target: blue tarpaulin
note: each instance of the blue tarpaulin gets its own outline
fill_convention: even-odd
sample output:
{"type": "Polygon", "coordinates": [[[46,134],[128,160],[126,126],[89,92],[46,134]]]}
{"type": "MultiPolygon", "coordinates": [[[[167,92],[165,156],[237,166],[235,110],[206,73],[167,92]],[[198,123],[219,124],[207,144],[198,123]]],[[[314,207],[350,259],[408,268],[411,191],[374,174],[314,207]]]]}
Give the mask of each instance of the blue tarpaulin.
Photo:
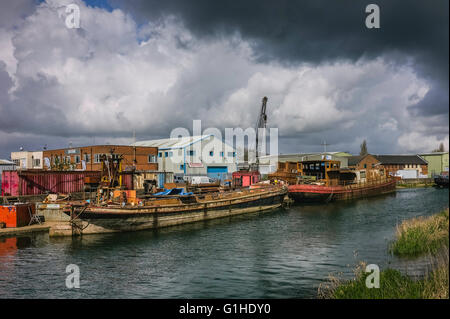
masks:
{"type": "Polygon", "coordinates": [[[185,193],[184,188],[174,188],[172,189],[164,189],[164,191],[153,194],[155,196],[159,196],[176,195],[180,195],[182,196],[191,195],[194,193],[192,192],[185,193]]]}

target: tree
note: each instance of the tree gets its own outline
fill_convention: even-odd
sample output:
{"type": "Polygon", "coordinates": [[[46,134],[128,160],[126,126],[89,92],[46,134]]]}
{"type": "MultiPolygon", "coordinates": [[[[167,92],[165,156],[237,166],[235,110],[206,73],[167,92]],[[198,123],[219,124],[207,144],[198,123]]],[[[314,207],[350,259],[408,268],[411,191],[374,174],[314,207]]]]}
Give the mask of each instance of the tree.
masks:
{"type": "Polygon", "coordinates": [[[360,146],[360,155],[367,155],[368,153],[367,144],[366,140],[363,140],[362,144],[360,146]]]}
{"type": "Polygon", "coordinates": [[[438,149],[433,150],[433,152],[444,152],[445,150],[444,143],[441,142],[438,149]]]}

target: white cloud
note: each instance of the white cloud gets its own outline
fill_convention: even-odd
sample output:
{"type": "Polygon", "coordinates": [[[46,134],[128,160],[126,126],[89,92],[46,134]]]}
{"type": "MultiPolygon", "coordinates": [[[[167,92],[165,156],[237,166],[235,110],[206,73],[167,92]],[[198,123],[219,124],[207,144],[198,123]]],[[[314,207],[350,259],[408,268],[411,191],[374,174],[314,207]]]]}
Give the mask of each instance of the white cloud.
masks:
{"type": "MultiPolygon", "coordinates": [[[[369,144],[381,149],[402,151],[412,149],[409,136],[420,120],[412,117],[407,107],[421,100],[429,88],[427,83],[418,77],[410,67],[393,67],[380,58],[374,60],[316,65],[283,66],[275,63],[262,63],[254,61],[251,46],[237,37],[204,41],[196,39],[173,17],[159,24],[151,22],[139,27],[130,16],[119,10],[110,12],[97,8],[92,8],[77,0],[81,10],[81,29],[68,29],[65,25],[65,9],[60,0],[43,3],[15,29],[0,28],[0,58],[15,86],[11,86],[8,81],[0,82],[0,97],[8,92],[9,102],[0,98],[0,135],[13,134],[27,136],[31,133],[50,141],[52,135],[90,143],[94,135],[108,137],[112,140],[127,140],[134,128],[140,136],[167,136],[172,128],[179,126],[191,127],[192,119],[202,119],[204,126],[231,127],[246,127],[255,125],[262,96],[268,96],[269,126],[279,127],[281,136],[298,136],[300,143],[308,144],[308,140],[331,135],[338,147],[357,148],[359,136],[367,136],[369,144]]],[[[418,144],[416,148],[425,150],[433,143],[448,139],[448,127],[445,136],[428,136],[425,128],[419,133],[426,137],[426,143],[418,144]]]]}
{"type": "Polygon", "coordinates": [[[448,135],[440,139],[435,136],[428,136],[418,132],[411,132],[402,134],[399,138],[399,143],[406,152],[416,153],[417,152],[430,152],[433,150],[437,149],[441,142],[444,143],[445,150],[449,151],[449,137],[448,135]]]}

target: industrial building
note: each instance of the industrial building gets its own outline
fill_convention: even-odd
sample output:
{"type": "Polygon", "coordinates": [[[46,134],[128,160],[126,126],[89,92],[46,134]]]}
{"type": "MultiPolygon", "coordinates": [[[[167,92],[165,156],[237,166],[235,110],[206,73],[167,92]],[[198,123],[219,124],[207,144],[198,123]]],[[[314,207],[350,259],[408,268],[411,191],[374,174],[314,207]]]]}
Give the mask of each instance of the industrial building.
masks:
{"type": "Polygon", "coordinates": [[[384,168],[387,175],[402,177],[400,178],[404,179],[410,179],[427,177],[428,173],[428,162],[418,155],[376,155],[375,158],[380,162],[380,166],[384,168]]]}
{"type": "Polygon", "coordinates": [[[121,156],[123,157],[122,166],[122,170],[157,171],[158,169],[157,157],[158,151],[158,147],[148,147],[142,146],[136,147],[124,145],[97,145],[90,146],[50,150],[43,151],[44,168],[52,170],[84,170],[97,171],[102,169],[101,156],[106,155],[115,158],[121,156]]]}
{"type": "Polygon", "coordinates": [[[443,173],[444,172],[449,172],[449,152],[433,152],[431,153],[425,153],[419,154],[419,156],[428,162],[428,177],[432,177],[435,175],[439,175],[443,173]]]}
{"type": "Polygon", "coordinates": [[[236,171],[237,155],[235,149],[213,135],[203,135],[199,136],[194,136],[154,140],[140,141],[131,145],[138,146],[157,147],[159,151],[157,159],[160,171],[165,172],[172,172],[176,175],[183,175],[187,176],[200,175],[206,175],[213,179],[222,180],[229,178],[232,172],[236,171]]]}

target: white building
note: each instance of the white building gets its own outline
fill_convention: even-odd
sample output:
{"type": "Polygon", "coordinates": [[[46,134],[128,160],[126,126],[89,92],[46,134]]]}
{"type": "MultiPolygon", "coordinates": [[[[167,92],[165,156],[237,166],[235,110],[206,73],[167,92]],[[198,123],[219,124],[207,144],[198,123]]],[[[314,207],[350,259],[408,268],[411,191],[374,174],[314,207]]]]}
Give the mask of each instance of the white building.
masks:
{"type": "Polygon", "coordinates": [[[17,169],[42,169],[43,167],[43,151],[21,151],[17,152],[11,152],[11,159],[15,164],[17,169]]]}
{"type": "Polygon", "coordinates": [[[206,175],[214,179],[223,179],[228,177],[230,173],[236,171],[237,155],[235,149],[213,135],[204,135],[200,136],[194,136],[154,140],[141,141],[131,144],[135,146],[149,146],[158,147],[158,166],[160,171],[167,172],[172,172],[178,175],[206,175]]]}

